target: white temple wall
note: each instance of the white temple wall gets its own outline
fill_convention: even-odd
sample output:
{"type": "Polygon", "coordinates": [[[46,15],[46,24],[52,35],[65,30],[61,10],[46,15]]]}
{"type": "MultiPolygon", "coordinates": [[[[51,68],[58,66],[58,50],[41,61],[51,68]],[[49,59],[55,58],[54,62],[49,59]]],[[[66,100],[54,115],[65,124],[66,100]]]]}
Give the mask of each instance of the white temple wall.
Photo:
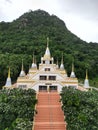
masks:
{"type": "Polygon", "coordinates": [[[41,74],[42,73],[36,74],[34,77],[33,75],[31,79],[35,80],[39,80],[39,77],[42,76],[56,76],[56,80],[59,81],[59,80],[62,81],[64,80],[64,77],[63,77],[58,74],[53,73],[55,74],[46,73],[43,73],[41,74]]]}

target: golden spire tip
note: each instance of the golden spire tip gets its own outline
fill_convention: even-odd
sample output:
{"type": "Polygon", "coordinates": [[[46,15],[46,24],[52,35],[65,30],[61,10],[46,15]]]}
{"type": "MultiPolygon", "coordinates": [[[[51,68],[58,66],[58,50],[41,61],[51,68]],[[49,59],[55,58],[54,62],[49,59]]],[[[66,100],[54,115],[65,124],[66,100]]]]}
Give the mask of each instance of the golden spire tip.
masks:
{"type": "Polygon", "coordinates": [[[72,63],[72,72],[74,72],[74,63],[72,63]]]}
{"type": "Polygon", "coordinates": [[[22,71],[23,69],[23,58],[22,60],[22,71]]]}
{"type": "Polygon", "coordinates": [[[88,70],[86,68],[86,79],[88,79],[88,70]]]}
{"type": "Polygon", "coordinates": [[[35,60],[34,57],[34,51],[33,54],[33,63],[35,63],[34,60],[35,60]]]}
{"type": "Polygon", "coordinates": [[[49,37],[47,37],[47,48],[49,45],[49,37]]]}
{"type": "Polygon", "coordinates": [[[9,66],[8,74],[8,78],[10,78],[10,68],[9,66]]]}
{"type": "Polygon", "coordinates": [[[63,51],[62,54],[62,59],[61,63],[63,64],[63,51]]]}

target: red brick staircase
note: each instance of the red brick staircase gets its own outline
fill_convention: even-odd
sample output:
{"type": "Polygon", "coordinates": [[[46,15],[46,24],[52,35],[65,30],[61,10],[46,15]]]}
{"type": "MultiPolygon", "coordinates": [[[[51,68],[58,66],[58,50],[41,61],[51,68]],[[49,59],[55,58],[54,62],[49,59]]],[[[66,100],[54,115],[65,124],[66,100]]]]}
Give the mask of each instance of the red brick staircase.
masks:
{"type": "Polygon", "coordinates": [[[35,115],[34,124],[33,130],[66,130],[66,126],[64,120],[64,114],[61,108],[61,103],[59,102],[60,98],[59,94],[56,92],[49,92],[51,93],[43,92],[39,92],[37,96],[38,100],[38,105],[37,103],[36,109],[38,113],[35,115]]]}

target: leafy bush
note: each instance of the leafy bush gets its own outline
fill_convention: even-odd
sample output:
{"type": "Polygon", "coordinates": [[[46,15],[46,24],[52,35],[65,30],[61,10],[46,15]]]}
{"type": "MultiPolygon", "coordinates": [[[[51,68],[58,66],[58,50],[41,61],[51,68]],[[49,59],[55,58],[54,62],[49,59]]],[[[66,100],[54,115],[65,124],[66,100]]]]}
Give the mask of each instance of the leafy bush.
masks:
{"type": "Polygon", "coordinates": [[[94,91],[83,92],[75,89],[70,88],[66,88],[64,87],[61,93],[61,100],[63,104],[62,108],[64,112],[65,116],[65,119],[68,124],[67,125],[67,130],[98,130],[98,91],[96,91],[92,90],[94,91]]]}
{"type": "Polygon", "coordinates": [[[32,126],[33,118],[35,111],[35,105],[37,102],[36,98],[36,94],[34,90],[30,89],[26,90],[20,89],[10,89],[12,90],[8,89],[8,90],[5,89],[0,91],[0,130],[31,130],[32,126]]]}

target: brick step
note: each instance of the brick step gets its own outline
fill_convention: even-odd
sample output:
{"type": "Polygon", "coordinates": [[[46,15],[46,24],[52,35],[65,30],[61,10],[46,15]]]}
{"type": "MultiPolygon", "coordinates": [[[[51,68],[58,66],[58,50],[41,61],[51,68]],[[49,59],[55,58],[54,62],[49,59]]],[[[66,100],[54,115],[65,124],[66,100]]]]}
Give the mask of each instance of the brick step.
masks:
{"type": "Polygon", "coordinates": [[[46,117],[39,116],[35,118],[40,118],[35,120],[37,120],[41,119],[39,120],[43,119],[54,120],[54,119],[57,120],[62,120],[60,119],[64,120],[63,118],[59,116],[59,117],[51,117],[47,116],[48,117],[46,117]],[[56,118],[60,118],[58,119],[56,118]]]}
{"type": "Polygon", "coordinates": [[[65,121],[63,119],[59,120],[55,120],[51,119],[53,120],[49,119],[36,119],[38,120],[35,119],[36,122],[46,122],[51,121],[56,122],[54,121],[60,122],[65,121]]]}
{"type": "MultiPolygon", "coordinates": [[[[49,121],[49,119],[42,120],[38,119],[40,120],[35,120],[35,122],[40,122],[40,123],[44,122],[48,122],[49,121]]],[[[51,121],[56,122],[54,121],[61,122],[65,120],[63,120],[50,120],[51,121]]]]}
{"type": "Polygon", "coordinates": [[[37,115],[36,117],[46,118],[47,117],[56,118],[60,118],[61,117],[62,119],[62,115],[53,115],[52,113],[50,117],[50,114],[43,116],[43,114],[39,114],[41,115],[37,115]]]}
{"type": "Polygon", "coordinates": [[[56,125],[58,124],[54,125],[49,124],[51,125],[47,125],[43,124],[45,125],[35,125],[35,129],[38,130],[65,130],[65,125],[56,125]]]}

